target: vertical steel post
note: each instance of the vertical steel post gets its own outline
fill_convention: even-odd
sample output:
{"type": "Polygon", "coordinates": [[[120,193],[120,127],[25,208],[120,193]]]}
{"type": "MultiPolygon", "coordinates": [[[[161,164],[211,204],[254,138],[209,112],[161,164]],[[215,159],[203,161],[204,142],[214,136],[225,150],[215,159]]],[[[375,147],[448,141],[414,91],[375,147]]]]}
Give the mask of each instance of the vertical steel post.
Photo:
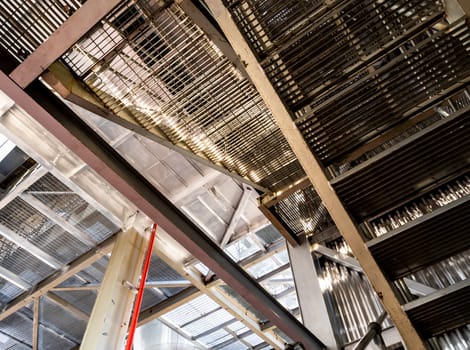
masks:
{"type": "Polygon", "coordinates": [[[126,350],[131,350],[136,327],[141,306],[143,297],[145,284],[147,277],[152,255],[153,247],[157,228],[157,224],[153,224],[151,235],[149,241],[147,252],[140,281],[140,283],[137,297],[134,305],[134,309],[129,329],[128,337],[126,346],[126,350]]]}
{"type": "Polygon", "coordinates": [[[332,319],[327,308],[311,253],[309,244],[304,238],[300,245],[294,246],[287,244],[289,256],[300,308],[304,325],[323,342],[328,349],[336,349],[340,348],[333,329],[332,319]]]}
{"type": "Polygon", "coordinates": [[[144,259],[146,244],[146,239],[133,228],[119,234],[113,250],[92,312],[87,327],[80,349],[122,349],[127,331],[135,294],[127,285],[136,285],[138,281],[144,259]]]}

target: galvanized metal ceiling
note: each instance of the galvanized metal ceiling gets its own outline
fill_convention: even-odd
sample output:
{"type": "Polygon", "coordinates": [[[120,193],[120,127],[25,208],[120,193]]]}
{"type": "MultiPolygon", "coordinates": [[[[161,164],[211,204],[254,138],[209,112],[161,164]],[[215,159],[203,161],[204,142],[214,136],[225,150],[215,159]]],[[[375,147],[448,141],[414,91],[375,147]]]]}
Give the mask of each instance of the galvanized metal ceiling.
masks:
{"type": "MultiPolygon", "coordinates": [[[[334,1],[326,7],[323,1],[224,1],[273,86],[287,107],[305,142],[327,170],[333,187],[349,212],[362,228],[362,233],[372,254],[407,303],[413,298],[401,278],[437,274],[442,263],[447,274],[454,258],[464,264],[454,273],[466,276],[468,260],[465,252],[470,244],[465,240],[468,194],[468,79],[470,70],[468,18],[447,25],[441,1],[334,1]],[[390,256],[390,246],[399,247],[403,267],[395,265],[396,256],[390,256]],[[403,239],[412,237],[415,246],[401,251],[403,239]],[[444,228],[450,237],[443,249],[439,236],[444,228]],[[417,259],[416,248],[425,245],[429,249],[417,259]]],[[[305,174],[259,94],[250,82],[177,4],[161,5],[153,1],[124,2],[64,56],[63,61],[112,113],[130,115],[144,128],[272,191],[283,190],[303,178],[305,174]]],[[[201,179],[212,174],[210,170],[144,139],[95,118],[91,122],[97,131],[158,188],[171,198],[215,240],[220,242],[253,230],[248,226],[261,221],[252,208],[234,224],[232,215],[243,198],[243,189],[234,181],[214,175],[203,189],[191,188],[191,183],[201,186],[201,179]]],[[[0,43],[21,60],[38,46],[80,5],[75,3],[59,6],[55,1],[32,6],[13,1],[1,4],[0,30],[10,33],[0,43]]],[[[274,204],[271,210],[293,235],[318,233],[331,226],[332,222],[314,189],[309,184],[274,204]]],[[[64,263],[70,253],[77,255],[87,250],[83,237],[61,255],[49,241],[41,245],[41,231],[61,235],[57,219],[48,218],[39,208],[41,203],[52,209],[59,198],[33,191],[28,194],[39,201],[33,209],[24,197],[12,200],[11,208],[37,220],[30,224],[29,239],[56,259],[64,263]]],[[[468,317],[436,327],[426,323],[426,302],[419,300],[404,307],[421,332],[434,347],[453,343],[447,339],[466,337],[468,317]],[[453,333],[442,333],[450,328],[457,328],[453,333]]],[[[226,249],[237,261],[263,250],[258,235],[244,238],[242,250],[234,244],[226,249]]],[[[73,215],[57,211],[54,215],[65,216],[94,244],[106,238],[86,229],[73,215]]],[[[458,299],[469,287],[458,278],[435,288],[449,288],[450,298],[458,299]]],[[[325,264],[325,274],[347,275],[358,287],[362,279],[336,266],[325,264]]],[[[24,277],[26,283],[35,284],[53,271],[47,265],[42,276],[24,277]]],[[[59,207],[75,208],[73,192],[61,199],[71,203],[58,203],[59,207]]],[[[6,290],[14,297],[22,289],[8,282],[6,290]]],[[[14,232],[16,225],[9,227],[8,204],[4,225],[14,232]]],[[[40,272],[41,261],[26,259],[40,272]]],[[[6,241],[1,250],[7,252],[13,248],[6,241]]],[[[345,342],[358,337],[345,332],[345,342]]]]}

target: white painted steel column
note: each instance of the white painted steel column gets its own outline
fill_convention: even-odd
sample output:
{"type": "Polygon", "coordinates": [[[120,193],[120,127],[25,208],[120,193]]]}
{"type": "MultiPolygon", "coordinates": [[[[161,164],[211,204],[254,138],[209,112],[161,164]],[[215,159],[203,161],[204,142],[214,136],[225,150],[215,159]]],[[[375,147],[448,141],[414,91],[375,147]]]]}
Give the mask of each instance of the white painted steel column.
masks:
{"type": "Polygon", "coordinates": [[[116,242],[97,297],[80,349],[86,350],[95,349],[110,349],[117,350],[123,348],[124,342],[135,296],[134,292],[126,286],[126,281],[134,285],[138,285],[138,281],[140,274],[148,240],[132,228],[119,234],[116,242]]]}
{"type": "Polygon", "coordinates": [[[335,336],[333,324],[321,289],[317,272],[312,256],[309,243],[304,238],[300,245],[294,246],[287,244],[291,266],[298,297],[299,305],[304,325],[324,343],[329,350],[338,349],[340,347],[335,336]]]}

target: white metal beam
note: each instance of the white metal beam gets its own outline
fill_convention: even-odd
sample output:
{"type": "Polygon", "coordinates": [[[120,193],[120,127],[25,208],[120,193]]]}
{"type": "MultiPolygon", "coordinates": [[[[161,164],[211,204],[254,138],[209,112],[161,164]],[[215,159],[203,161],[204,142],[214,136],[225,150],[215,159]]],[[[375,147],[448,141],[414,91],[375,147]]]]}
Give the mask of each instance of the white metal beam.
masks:
{"type": "Polygon", "coordinates": [[[128,324],[132,310],[132,306],[135,296],[134,292],[125,285],[124,281],[127,281],[133,285],[137,285],[145,255],[147,239],[133,228],[119,234],[115,244],[96,300],[81,345],[81,349],[121,349],[128,329],[128,324]]]}
{"type": "Polygon", "coordinates": [[[17,275],[13,273],[7,269],[2,266],[0,266],[0,277],[11,283],[19,288],[24,290],[28,290],[32,288],[32,285],[25,281],[17,275]]]}
{"type": "Polygon", "coordinates": [[[300,308],[304,325],[322,341],[329,350],[338,349],[340,345],[334,331],[334,326],[331,314],[328,309],[321,289],[317,270],[314,264],[309,244],[304,238],[300,245],[294,247],[287,243],[287,245],[292,272],[294,279],[300,308]]]}
{"type": "Polygon", "coordinates": [[[243,184],[243,192],[240,198],[236,208],[232,215],[232,216],[220,243],[220,247],[223,249],[230,241],[233,235],[235,229],[243,212],[244,211],[249,199],[254,191],[251,188],[243,184]]]}

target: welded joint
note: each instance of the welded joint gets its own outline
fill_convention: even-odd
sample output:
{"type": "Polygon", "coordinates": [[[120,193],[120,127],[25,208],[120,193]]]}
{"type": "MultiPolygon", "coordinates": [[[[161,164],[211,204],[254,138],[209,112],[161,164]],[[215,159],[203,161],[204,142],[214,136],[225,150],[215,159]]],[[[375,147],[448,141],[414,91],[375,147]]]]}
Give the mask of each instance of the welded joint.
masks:
{"type": "Polygon", "coordinates": [[[139,288],[137,287],[129,281],[127,280],[123,280],[122,283],[123,286],[131,291],[132,293],[137,294],[139,288]]]}

